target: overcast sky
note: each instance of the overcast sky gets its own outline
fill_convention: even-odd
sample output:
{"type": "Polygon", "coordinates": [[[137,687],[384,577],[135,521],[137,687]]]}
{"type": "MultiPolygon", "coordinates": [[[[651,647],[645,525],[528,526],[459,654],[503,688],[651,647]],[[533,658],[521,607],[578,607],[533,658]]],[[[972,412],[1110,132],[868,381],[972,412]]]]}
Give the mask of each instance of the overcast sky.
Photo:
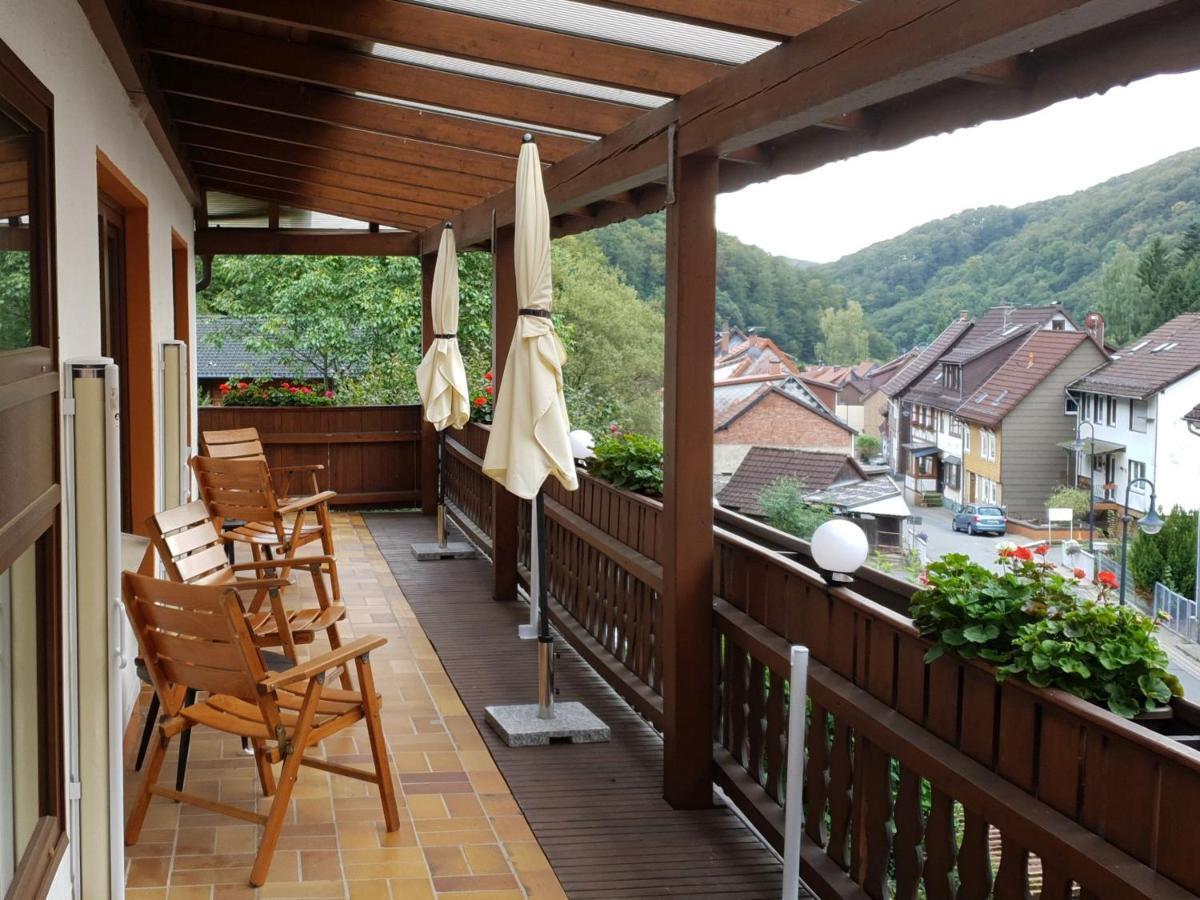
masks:
{"type": "Polygon", "coordinates": [[[718,198],[717,227],[775,254],[819,262],[830,261],[934,219],[972,208],[990,205],[1014,206],[1076,191],[1200,144],[1200,71],[1183,75],[1161,76],[1111,90],[1109,94],[1064,102],[1019,119],[995,122],[923,140],[897,150],[867,154],[801,175],[788,176],[718,198]]]}

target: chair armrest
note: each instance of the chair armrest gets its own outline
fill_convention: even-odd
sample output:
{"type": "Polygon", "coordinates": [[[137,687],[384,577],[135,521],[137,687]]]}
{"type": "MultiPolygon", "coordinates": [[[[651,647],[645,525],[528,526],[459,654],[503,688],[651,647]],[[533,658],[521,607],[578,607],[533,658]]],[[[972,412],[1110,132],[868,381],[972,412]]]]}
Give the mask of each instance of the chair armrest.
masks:
{"type": "Polygon", "coordinates": [[[336,649],[308,660],[280,673],[271,673],[257,683],[261,692],[273,692],[300,681],[306,681],[386,644],[387,639],[378,635],[366,635],[336,649]]]}
{"type": "Polygon", "coordinates": [[[291,580],[279,578],[267,578],[263,579],[236,579],[224,585],[238,590],[281,590],[294,584],[291,580]]]}
{"type": "Polygon", "coordinates": [[[272,466],[271,469],[274,472],[290,472],[323,471],[326,467],[322,464],[307,464],[305,465],[290,465],[272,466]]]}
{"type": "Polygon", "coordinates": [[[230,569],[235,572],[256,569],[306,569],[321,565],[326,565],[337,562],[334,556],[311,556],[305,555],[295,557],[290,559],[278,558],[271,560],[248,561],[234,564],[230,569]]]}
{"type": "Polygon", "coordinates": [[[285,515],[318,506],[337,496],[337,492],[331,491],[324,491],[320,493],[306,497],[300,498],[277,509],[278,514],[285,515]]]}

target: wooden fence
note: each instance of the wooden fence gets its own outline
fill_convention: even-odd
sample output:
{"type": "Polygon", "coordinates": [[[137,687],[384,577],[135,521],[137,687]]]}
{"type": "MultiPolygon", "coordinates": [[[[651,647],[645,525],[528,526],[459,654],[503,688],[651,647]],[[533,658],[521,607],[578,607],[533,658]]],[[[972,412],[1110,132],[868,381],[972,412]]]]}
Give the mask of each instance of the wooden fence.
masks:
{"type": "Polygon", "coordinates": [[[337,491],[334,505],[409,507],[420,504],[421,477],[419,456],[421,417],[420,406],[373,406],[359,407],[199,407],[200,431],[253,427],[259,430],[271,466],[322,464],[326,470],[318,475],[321,488],[337,491]]]}
{"type": "MultiPolygon", "coordinates": [[[[871,575],[862,585],[879,598],[894,585],[893,601],[881,604],[845,587],[831,590],[802,562],[808,547],[793,546],[794,560],[718,524],[715,534],[713,621],[713,779],[777,848],[782,845],[790,644],[803,643],[811,649],[805,788],[806,821],[802,876],[818,896],[955,900],[998,898],[1186,897],[1200,891],[1200,863],[1190,824],[1200,804],[1200,752],[1061,692],[1037,690],[1015,680],[998,684],[988,666],[947,657],[925,664],[926,643],[903,613],[907,592],[886,575],[871,575]]],[[[559,631],[650,723],[661,724],[661,530],[662,506],[584,475],[578,493],[548,487],[548,563],[552,618],[559,631]]],[[[482,498],[481,474],[464,456],[450,473],[456,496],[482,498]]],[[[1185,730],[1200,721],[1195,707],[1179,702],[1175,716],[1185,730]]],[[[486,544],[491,519],[478,518],[472,524],[486,544]]],[[[471,499],[460,510],[482,508],[471,499]]],[[[527,536],[520,557],[527,566],[527,536]]]]}

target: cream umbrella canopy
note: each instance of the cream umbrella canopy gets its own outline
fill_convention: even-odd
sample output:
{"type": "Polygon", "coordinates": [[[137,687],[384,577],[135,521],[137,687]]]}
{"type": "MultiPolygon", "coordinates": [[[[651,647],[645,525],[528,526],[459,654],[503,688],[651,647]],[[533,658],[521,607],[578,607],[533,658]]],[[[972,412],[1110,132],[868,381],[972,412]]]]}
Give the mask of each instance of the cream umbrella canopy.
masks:
{"type": "Polygon", "coordinates": [[[520,151],[515,189],[514,261],[518,315],[495,405],[492,427],[482,471],[518,497],[534,500],[534,558],[531,567],[536,584],[537,633],[539,644],[539,718],[553,718],[552,645],[546,608],[544,499],[541,490],[545,479],[552,474],[568,490],[578,489],[561,369],[567,356],[551,320],[552,292],[550,237],[550,221],[537,146],[528,135],[520,151]]]}
{"type": "Polygon", "coordinates": [[[446,548],[444,490],[445,428],[461,429],[469,420],[470,412],[466,374],[456,336],[459,314],[459,281],[455,239],[451,224],[447,223],[442,234],[432,282],[431,309],[434,340],[416,370],[416,379],[425,417],[438,431],[437,541],[440,547],[446,548]]]}

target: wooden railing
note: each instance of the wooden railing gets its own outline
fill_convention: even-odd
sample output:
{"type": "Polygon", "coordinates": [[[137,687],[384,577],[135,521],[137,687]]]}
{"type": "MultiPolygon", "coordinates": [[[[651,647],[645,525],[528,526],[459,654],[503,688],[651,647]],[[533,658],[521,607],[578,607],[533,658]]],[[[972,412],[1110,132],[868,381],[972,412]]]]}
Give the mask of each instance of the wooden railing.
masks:
{"type": "MultiPolygon", "coordinates": [[[[1195,852],[1191,822],[1200,804],[1200,752],[1071,696],[1011,680],[999,685],[988,667],[946,656],[927,666],[923,658],[928,646],[904,614],[908,591],[884,574],[869,574],[859,583],[880,600],[895,585],[890,602],[877,602],[847,588],[829,589],[805,564],[807,545],[778,540],[778,532],[747,536],[726,529],[740,523],[721,515],[715,534],[713,622],[713,778],[776,847],[782,846],[787,724],[790,713],[789,646],[804,643],[811,651],[808,691],[803,877],[820,898],[951,898],[1184,897],[1200,891],[1200,854],[1195,852]],[[794,554],[789,559],[760,540],[794,554]]],[[[659,637],[661,633],[661,505],[584,476],[575,495],[550,486],[547,503],[551,613],[560,633],[652,724],[663,722],[659,637]]],[[[1195,707],[1177,704],[1181,722],[1200,722],[1195,707]]]]}
{"type": "Polygon", "coordinates": [[[445,498],[452,517],[462,528],[465,534],[485,552],[490,554],[492,521],[492,481],[482,474],[482,463],[489,433],[487,427],[469,422],[462,430],[448,432],[446,438],[446,473],[445,498]]]}
{"type": "Polygon", "coordinates": [[[318,475],[321,488],[337,491],[334,505],[407,507],[420,504],[419,452],[421,417],[420,406],[320,407],[201,407],[198,411],[200,431],[257,427],[271,466],[322,464],[326,470],[318,475]]]}

